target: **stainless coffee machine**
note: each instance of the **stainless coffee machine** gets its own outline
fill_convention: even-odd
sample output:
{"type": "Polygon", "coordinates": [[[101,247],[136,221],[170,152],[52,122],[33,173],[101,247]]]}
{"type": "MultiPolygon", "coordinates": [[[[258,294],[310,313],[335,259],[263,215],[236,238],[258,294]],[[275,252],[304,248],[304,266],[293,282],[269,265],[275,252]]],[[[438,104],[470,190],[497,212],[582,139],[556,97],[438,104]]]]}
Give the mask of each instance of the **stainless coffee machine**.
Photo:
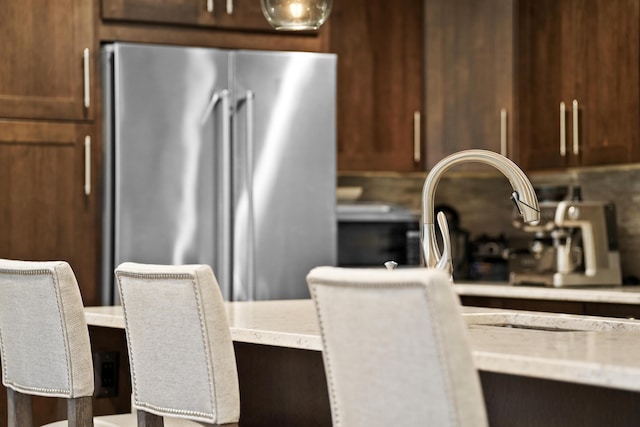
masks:
{"type": "Polygon", "coordinates": [[[514,226],[532,235],[527,249],[513,252],[510,256],[510,283],[516,285],[537,285],[558,287],[622,285],[617,239],[615,205],[609,202],[574,200],[540,201],[541,217],[540,222],[534,226],[522,222],[519,215],[514,215],[513,222],[514,226]]]}

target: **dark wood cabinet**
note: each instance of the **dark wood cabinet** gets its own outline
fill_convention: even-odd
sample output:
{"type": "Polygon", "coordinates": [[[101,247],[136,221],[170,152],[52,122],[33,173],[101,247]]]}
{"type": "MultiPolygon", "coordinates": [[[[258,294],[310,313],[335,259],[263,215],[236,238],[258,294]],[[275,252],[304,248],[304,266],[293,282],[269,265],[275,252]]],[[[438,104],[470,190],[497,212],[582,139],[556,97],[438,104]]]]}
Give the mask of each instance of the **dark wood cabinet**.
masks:
{"type": "Polygon", "coordinates": [[[93,118],[94,106],[90,90],[95,80],[96,54],[94,47],[92,3],[86,0],[2,0],[0,4],[0,33],[3,45],[0,54],[0,118],[84,120],[93,118]]]}
{"type": "Polygon", "coordinates": [[[161,1],[153,0],[102,0],[101,7],[101,16],[103,20],[142,22],[161,24],[173,24],[243,30],[275,31],[268,23],[263,15],[259,0],[165,0],[161,1]]]}
{"type": "Polygon", "coordinates": [[[83,124],[0,120],[0,258],[31,260],[64,260],[70,263],[76,274],[85,305],[99,305],[98,293],[97,244],[100,229],[97,212],[97,189],[96,180],[99,174],[99,148],[91,125],[83,124]]]}
{"type": "Polygon", "coordinates": [[[423,8],[421,0],[407,0],[400,2],[392,2],[384,0],[350,0],[346,1],[334,1],[330,21],[330,51],[338,54],[337,125],[338,171],[392,171],[403,172],[424,170],[420,149],[423,90],[423,8]]]}
{"type": "MultiPolygon", "coordinates": [[[[516,121],[514,86],[515,79],[514,0],[425,0],[426,78],[426,167],[430,168],[445,156],[461,150],[476,148],[491,150],[510,157],[515,149],[514,128],[516,121]]],[[[476,164],[467,164],[458,168],[475,169],[483,167],[476,164]]]]}
{"type": "Polygon", "coordinates": [[[81,287],[85,304],[97,304],[97,274],[99,225],[95,192],[99,185],[95,182],[99,175],[95,117],[99,114],[97,43],[95,36],[94,3],[86,0],[5,0],[0,3],[0,32],[3,42],[0,64],[0,257],[30,260],[67,260],[72,266],[81,287]],[[85,194],[85,173],[92,174],[86,180],[89,194],[85,194]],[[85,156],[85,138],[87,148],[92,151],[91,156],[85,156]]]}
{"type": "Polygon", "coordinates": [[[211,0],[164,0],[160,1],[154,0],[101,0],[101,7],[100,16],[104,20],[143,22],[176,24],[206,26],[215,26],[215,2],[211,0]]]}
{"type": "Polygon", "coordinates": [[[329,23],[324,24],[318,31],[301,32],[277,31],[272,28],[263,14],[259,0],[92,0],[97,6],[95,25],[99,42],[116,41],[238,49],[278,50],[297,51],[326,52],[328,48],[329,32],[329,23]]]}
{"type": "Polygon", "coordinates": [[[640,158],[640,2],[636,0],[520,0],[518,13],[519,35],[519,138],[520,160],[525,169],[532,170],[638,162],[640,158]]]}

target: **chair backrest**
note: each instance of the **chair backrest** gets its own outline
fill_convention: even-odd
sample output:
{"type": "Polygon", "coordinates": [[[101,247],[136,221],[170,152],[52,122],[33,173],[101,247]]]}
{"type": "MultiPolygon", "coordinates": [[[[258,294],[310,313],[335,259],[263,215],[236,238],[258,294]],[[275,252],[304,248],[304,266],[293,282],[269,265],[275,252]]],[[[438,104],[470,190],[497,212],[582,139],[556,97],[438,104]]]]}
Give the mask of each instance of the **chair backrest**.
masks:
{"type": "Polygon", "coordinates": [[[3,375],[2,382],[6,387],[24,394],[70,398],[92,396],[94,388],[93,368],[89,335],[84,313],[84,307],[74,273],[68,263],[59,261],[33,262],[0,259],[0,341],[3,375]]]}
{"type": "Polygon", "coordinates": [[[35,262],[0,259],[0,350],[2,365],[2,381],[7,390],[7,422],[10,427],[32,425],[33,417],[31,395],[67,398],[68,426],[92,426],[92,397],[94,389],[94,381],[90,342],[81,296],[75,276],[69,264],[61,261],[35,262]]]}
{"type": "Polygon", "coordinates": [[[239,418],[239,388],[235,356],[223,300],[218,284],[210,267],[205,265],[192,265],[178,266],[123,263],[115,271],[124,312],[133,392],[133,405],[136,409],[160,416],[171,416],[207,423],[220,424],[237,422],[239,418]]]}
{"type": "Polygon", "coordinates": [[[449,282],[446,274],[440,271],[421,268],[389,270],[379,269],[353,269],[330,267],[317,267],[308,274],[307,280],[317,313],[323,342],[323,354],[334,426],[369,427],[394,425],[405,426],[487,426],[487,418],[478,373],[474,366],[464,324],[460,314],[460,303],[449,282]]]}

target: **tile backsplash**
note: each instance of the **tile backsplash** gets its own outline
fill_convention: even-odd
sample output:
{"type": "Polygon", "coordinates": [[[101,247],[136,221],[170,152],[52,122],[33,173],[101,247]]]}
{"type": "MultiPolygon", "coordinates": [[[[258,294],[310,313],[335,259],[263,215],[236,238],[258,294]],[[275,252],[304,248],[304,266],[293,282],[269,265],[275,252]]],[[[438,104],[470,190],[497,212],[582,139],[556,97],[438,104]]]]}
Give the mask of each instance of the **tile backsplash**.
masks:
{"type": "MultiPolygon", "coordinates": [[[[580,169],[571,170],[563,173],[531,173],[529,177],[534,186],[557,185],[581,186],[583,200],[595,200],[612,201],[616,204],[619,246],[623,276],[635,276],[640,278],[640,213],[640,166],[580,169]]],[[[443,204],[450,205],[458,211],[460,218],[460,226],[468,231],[473,239],[482,235],[495,236],[504,235],[512,241],[528,237],[514,228],[511,221],[513,206],[510,197],[512,190],[510,184],[502,175],[491,172],[477,174],[448,172],[440,181],[436,193],[436,205],[443,204]]],[[[414,211],[419,214],[421,210],[422,188],[426,174],[368,174],[338,174],[338,186],[355,186],[363,188],[359,201],[375,201],[398,204],[414,211]]]]}

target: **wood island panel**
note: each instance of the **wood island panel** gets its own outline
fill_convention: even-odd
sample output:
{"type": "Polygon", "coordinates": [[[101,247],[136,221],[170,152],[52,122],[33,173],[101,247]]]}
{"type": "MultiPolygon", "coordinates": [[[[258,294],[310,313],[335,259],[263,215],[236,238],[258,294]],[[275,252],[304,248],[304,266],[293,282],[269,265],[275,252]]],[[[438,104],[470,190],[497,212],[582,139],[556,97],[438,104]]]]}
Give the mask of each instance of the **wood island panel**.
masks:
{"type": "Polygon", "coordinates": [[[507,426],[530,427],[566,427],[570,426],[591,427],[614,426],[637,426],[640,422],[640,394],[634,392],[519,376],[514,376],[481,371],[480,375],[490,426],[495,427],[507,426]]]}
{"type": "Polygon", "coordinates": [[[316,351],[238,342],[234,342],[239,377],[241,410],[240,414],[240,426],[297,426],[314,427],[331,426],[331,414],[325,374],[321,352],[316,351]]]}

